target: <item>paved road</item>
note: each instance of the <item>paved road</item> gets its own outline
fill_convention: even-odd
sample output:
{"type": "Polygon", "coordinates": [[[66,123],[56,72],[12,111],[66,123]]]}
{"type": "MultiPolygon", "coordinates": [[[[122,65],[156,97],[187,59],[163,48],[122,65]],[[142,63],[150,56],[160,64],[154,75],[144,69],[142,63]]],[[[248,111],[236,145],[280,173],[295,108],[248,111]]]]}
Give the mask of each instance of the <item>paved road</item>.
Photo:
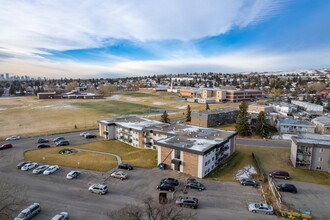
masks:
{"type": "MultiPolygon", "coordinates": [[[[36,148],[36,142],[37,138],[29,138],[11,142],[14,144],[14,148],[0,151],[0,181],[4,180],[24,185],[27,188],[25,197],[31,202],[39,202],[42,208],[42,212],[33,219],[38,220],[50,219],[56,214],[62,211],[68,211],[73,219],[88,220],[93,219],[98,220],[109,219],[106,214],[112,210],[116,210],[125,207],[126,204],[141,204],[142,199],[150,196],[157,200],[158,198],[158,192],[156,186],[161,178],[168,177],[173,177],[179,179],[180,183],[174,196],[182,195],[183,183],[186,181],[187,175],[173,171],[154,169],[135,169],[132,171],[127,171],[129,175],[129,179],[124,181],[110,177],[111,171],[104,173],[92,171],[81,170],[82,173],[78,179],[70,180],[66,180],[65,175],[72,169],[63,167],[58,171],[51,175],[47,176],[40,174],[34,174],[30,171],[23,171],[16,169],[16,164],[23,159],[23,151],[36,148]],[[93,194],[88,192],[88,186],[94,183],[104,183],[108,185],[109,189],[109,193],[103,196],[93,194]]],[[[261,200],[261,195],[260,190],[250,187],[244,187],[237,183],[200,180],[206,185],[207,189],[202,192],[191,190],[188,191],[188,195],[197,196],[200,202],[200,208],[196,210],[187,209],[186,211],[192,212],[196,212],[198,219],[241,219],[245,220],[260,219],[278,219],[274,216],[268,216],[250,213],[247,209],[247,204],[261,200]]],[[[96,140],[79,137],[79,132],[55,136],[63,136],[73,144],[78,144],[96,140]]],[[[55,138],[54,134],[46,138],[55,138]]]]}
{"type": "Polygon", "coordinates": [[[281,140],[265,140],[259,139],[261,140],[255,139],[241,138],[237,138],[236,143],[240,145],[255,146],[273,147],[291,147],[291,141],[281,140]]]}

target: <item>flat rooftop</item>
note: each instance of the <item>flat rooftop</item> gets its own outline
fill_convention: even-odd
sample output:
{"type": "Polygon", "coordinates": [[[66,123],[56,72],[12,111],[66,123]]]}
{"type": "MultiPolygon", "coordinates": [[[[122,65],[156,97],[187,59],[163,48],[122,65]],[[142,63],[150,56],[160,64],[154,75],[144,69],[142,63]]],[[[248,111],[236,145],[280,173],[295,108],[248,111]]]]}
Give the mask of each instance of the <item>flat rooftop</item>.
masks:
{"type": "Polygon", "coordinates": [[[305,134],[301,134],[296,137],[292,137],[292,139],[296,140],[296,142],[300,143],[304,143],[320,145],[326,145],[330,147],[330,135],[322,135],[318,134],[304,133],[305,134]]]}
{"type": "Polygon", "coordinates": [[[308,121],[293,119],[289,119],[285,118],[283,119],[278,119],[278,122],[282,125],[303,125],[308,126],[315,127],[317,126],[308,121]]]}
{"type": "Polygon", "coordinates": [[[129,128],[140,131],[151,131],[154,133],[158,133],[167,135],[167,137],[156,141],[156,144],[182,150],[191,151],[195,153],[201,154],[211,148],[215,145],[227,141],[227,139],[237,134],[237,132],[231,131],[226,131],[207,128],[182,124],[169,124],[163,123],[158,121],[141,118],[134,116],[129,117],[125,117],[106,120],[100,120],[97,122],[109,125],[118,125],[127,128],[129,128]]]}
{"type": "Polygon", "coordinates": [[[321,116],[319,117],[318,117],[312,120],[313,121],[318,122],[325,125],[330,125],[330,118],[325,116],[321,116]]]}
{"type": "Polygon", "coordinates": [[[204,114],[213,114],[226,113],[236,111],[238,111],[238,109],[234,108],[216,108],[218,109],[207,110],[193,111],[196,112],[204,114]]]}

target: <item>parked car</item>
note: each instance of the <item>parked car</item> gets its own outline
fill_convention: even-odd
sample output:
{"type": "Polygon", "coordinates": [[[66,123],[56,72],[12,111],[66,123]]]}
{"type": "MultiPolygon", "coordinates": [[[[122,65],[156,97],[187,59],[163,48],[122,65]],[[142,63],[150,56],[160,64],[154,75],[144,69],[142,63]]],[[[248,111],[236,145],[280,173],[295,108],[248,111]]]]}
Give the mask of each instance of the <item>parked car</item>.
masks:
{"type": "Polygon", "coordinates": [[[198,199],[194,197],[180,197],[176,199],[176,205],[180,206],[181,207],[187,207],[195,209],[198,208],[198,199]]]}
{"type": "Polygon", "coordinates": [[[128,178],[128,175],[125,173],[121,171],[114,171],[110,176],[115,178],[119,178],[119,179],[123,180],[128,178]]]}
{"type": "Polygon", "coordinates": [[[10,141],[19,140],[20,138],[20,136],[16,135],[6,138],[6,141],[10,141]]]}
{"type": "Polygon", "coordinates": [[[120,169],[133,170],[133,166],[129,164],[125,163],[127,164],[123,163],[119,165],[118,168],[120,169]]]}
{"type": "Polygon", "coordinates": [[[256,213],[273,214],[273,207],[270,205],[269,205],[262,203],[253,203],[248,206],[249,211],[256,213]]]}
{"type": "Polygon", "coordinates": [[[288,192],[297,193],[297,187],[296,189],[295,185],[286,183],[281,183],[277,185],[276,188],[280,191],[288,192]]]}
{"type": "Polygon", "coordinates": [[[100,184],[94,184],[90,186],[89,189],[90,192],[95,193],[102,195],[106,194],[108,191],[108,187],[106,185],[100,184]]]}
{"type": "Polygon", "coordinates": [[[53,166],[49,166],[43,173],[45,175],[49,175],[55,172],[59,169],[59,166],[57,165],[51,165],[53,166]]]}
{"type": "Polygon", "coordinates": [[[39,166],[32,171],[32,173],[37,174],[43,173],[45,170],[49,168],[49,165],[41,165],[39,166]]]}
{"type": "Polygon", "coordinates": [[[240,185],[249,186],[255,186],[255,187],[259,186],[259,183],[254,179],[241,179],[240,183],[242,184],[240,185]]]}
{"type": "Polygon", "coordinates": [[[41,209],[40,205],[37,203],[35,203],[31,205],[27,208],[21,211],[19,214],[14,220],[26,220],[30,219],[39,213],[40,213],[41,209]]]}
{"type": "Polygon", "coordinates": [[[88,132],[84,132],[80,133],[81,138],[82,137],[86,137],[84,136],[90,133],[88,132]]]}
{"type": "Polygon", "coordinates": [[[197,189],[201,191],[201,190],[205,190],[205,186],[201,183],[196,181],[191,181],[187,183],[186,187],[188,188],[197,189]]]}
{"type": "Polygon", "coordinates": [[[37,141],[37,143],[47,143],[50,141],[48,139],[44,138],[39,138],[37,141]]]}
{"type": "Polygon", "coordinates": [[[92,134],[87,134],[86,133],[85,138],[88,139],[96,138],[96,135],[92,134]]]}
{"type": "Polygon", "coordinates": [[[0,146],[0,150],[12,148],[14,146],[11,144],[4,144],[0,146]]]}
{"type": "Polygon", "coordinates": [[[76,170],[72,170],[74,171],[71,171],[67,174],[66,179],[72,179],[77,178],[80,174],[80,172],[76,170]]]}
{"type": "Polygon", "coordinates": [[[66,140],[62,140],[57,142],[54,144],[57,146],[65,146],[70,145],[70,142],[66,140]]]}
{"type": "Polygon", "coordinates": [[[32,162],[33,163],[28,163],[24,165],[21,169],[23,171],[27,171],[32,169],[38,166],[38,163],[32,162]]]}
{"type": "Polygon", "coordinates": [[[173,192],[175,190],[175,186],[172,184],[164,183],[160,183],[157,187],[157,189],[160,191],[161,190],[173,192]]]}
{"type": "Polygon", "coordinates": [[[39,148],[47,148],[51,146],[48,144],[40,144],[36,147],[39,148]]]}
{"type": "Polygon", "coordinates": [[[17,163],[17,168],[20,169],[26,164],[29,163],[33,163],[30,161],[24,161],[20,162],[18,165],[17,163]]]}
{"type": "Polygon", "coordinates": [[[55,143],[66,139],[63,137],[57,137],[52,140],[55,142],[55,143]]]}
{"type": "Polygon", "coordinates": [[[54,216],[51,220],[68,220],[69,219],[69,215],[68,212],[61,212],[61,213],[54,216]]]}
{"type": "Polygon", "coordinates": [[[269,175],[271,177],[276,178],[280,178],[289,179],[290,177],[289,173],[286,171],[277,170],[277,171],[270,172],[269,175]]]}
{"type": "Polygon", "coordinates": [[[164,183],[171,184],[175,186],[178,186],[179,183],[177,179],[171,178],[165,178],[161,179],[160,183],[164,183]]]}

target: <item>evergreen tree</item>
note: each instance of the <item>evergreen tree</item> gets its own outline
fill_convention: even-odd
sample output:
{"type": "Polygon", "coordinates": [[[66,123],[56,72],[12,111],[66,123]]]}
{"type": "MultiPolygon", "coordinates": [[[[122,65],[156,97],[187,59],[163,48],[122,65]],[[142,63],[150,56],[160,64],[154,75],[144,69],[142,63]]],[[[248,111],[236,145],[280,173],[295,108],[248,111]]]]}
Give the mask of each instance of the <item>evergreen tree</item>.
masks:
{"type": "Polygon", "coordinates": [[[316,103],[314,104],[323,105],[322,100],[321,102],[321,97],[319,96],[318,95],[315,102],[316,103]]]}
{"type": "Polygon", "coordinates": [[[191,108],[189,104],[187,107],[186,120],[186,122],[190,122],[191,120],[191,108]]]}
{"type": "Polygon", "coordinates": [[[266,117],[266,115],[264,111],[261,111],[258,116],[257,119],[256,130],[256,134],[258,134],[260,136],[265,138],[268,137],[271,132],[271,128],[270,126],[266,121],[265,115],[266,117]]]}
{"type": "Polygon", "coordinates": [[[249,116],[247,111],[248,107],[248,103],[244,101],[244,102],[241,103],[239,107],[239,111],[237,117],[236,126],[235,126],[237,131],[239,135],[243,136],[247,136],[251,135],[250,127],[249,122],[249,116]]]}
{"type": "Polygon", "coordinates": [[[206,110],[210,110],[209,104],[207,102],[205,108],[206,110]]]}
{"type": "Polygon", "coordinates": [[[314,96],[313,95],[310,99],[310,103],[314,103],[315,101],[314,96]]]}
{"type": "Polygon", "coordinates": [[[166,123],[170,123],[170,120],[166,111],[164,111],[164,112],[161,116],[161,122],[166,123]]]}

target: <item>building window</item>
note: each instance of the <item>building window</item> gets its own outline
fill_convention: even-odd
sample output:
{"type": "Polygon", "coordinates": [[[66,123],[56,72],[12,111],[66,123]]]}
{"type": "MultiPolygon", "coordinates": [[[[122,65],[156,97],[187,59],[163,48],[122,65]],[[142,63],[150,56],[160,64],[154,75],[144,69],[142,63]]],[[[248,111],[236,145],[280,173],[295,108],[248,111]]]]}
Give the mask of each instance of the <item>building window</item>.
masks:
{"type": "Polygon", "coordinates": [[[322,153],[324,152],[324,149],[322,148],[320,148],[319,152],[322,153]]]}
{"type": "Polygon", "coordinates": [[[176,150],[175,148],[174,153],[174,158],[176,159],[180,159],[180,150],[176,150]]]}
{"type": "Polygon", "coordinates": [[[214,157],[212,157],[212,161],[214,161],[214,157]]]}
{"type": "Polygon", "coordinates": [[[207,160],[205,163],[205,166],[207,166],[207,160]]]}
{"type": "Polygon", "coordinates": [[[323,158],[321,157],[320,156],[318,161],[320,162],[323,162],[323,158]]]}
{"type": "Polygon", "coordinates": [[[316,168],[317,170],[321,170],[321,166],[317,166],[316,168]]]}

